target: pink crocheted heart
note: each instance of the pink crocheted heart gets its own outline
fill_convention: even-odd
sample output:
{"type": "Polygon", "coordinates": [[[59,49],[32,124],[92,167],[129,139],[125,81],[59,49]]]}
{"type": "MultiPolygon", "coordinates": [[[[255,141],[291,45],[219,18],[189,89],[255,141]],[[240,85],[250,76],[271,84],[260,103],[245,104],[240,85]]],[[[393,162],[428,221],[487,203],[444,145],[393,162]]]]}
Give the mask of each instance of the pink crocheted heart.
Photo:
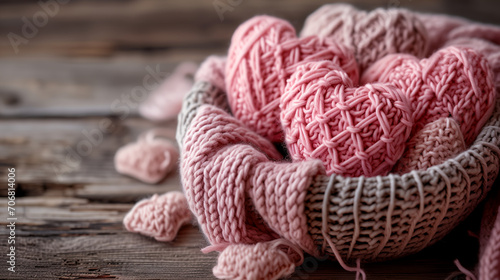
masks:
{"type": "Polygon", "coordinates": [[[141,201],[136,204],[125,217],[123,222],[128,231],[135,232],[148,236],[154,237],[157,241],[172,241],[176,236],[178,231],[182,225],[189,223],[192,219],[192,214],[188,207],[188,203],[184,195],[180,192],[173,191],[159,196],[155,194],[153,197],[141,201]]]}
{"type": "Polygon", "coordinates": [[[285,131],[286,141],[290,154],[294,160],[302,160],[317,158],[322,160],[329,175],[333,173],[349,176],[371,176],[387,174],[403,153],[406,141],[409,137],[413,123],[410,106],[401,91],[391,85],[383,84],[369,84],[355,89],[352,82],[344,71],[333,63],[328,61],[312,62],[298,67],[290,79],[281,100],[282,111],[281,120],[285,131]]]}
{"type": "Polygon", "coordinates": [[[428,41],[426,29],[422,23],[414,13],[403,9],[384,9],[380,8],[370,12],[361,11],[350,5],[342,4],[329,4],[323,6],[309,16],[306,20],[303,28],[301,32],[301,36],[317,35],[321,37],[330,37],[354,49],[356,59],[361,71],[362,71],[384,56],[391,53],[406,53],[421,57],[425,55],[428,48],[428,41]]]}
{"type": "Polygon", "coordinates": [[[415,58],[408,55],[390,55],[377,62],[362,75],[362,84],[376,81],[383,82],[389,82],[402,90],[411,102],[416,126],[414,131],[418,131],[426,124],[443,117],[453,117],[459,124],[467,145],[470,145],[477,136],[482,127],[491,114],[493,109],[495,96],[493,78],[490,66],[483,56],[468,48],[447,47],[433,54],[430,58],[419,61],[415,58]]]}
{"type": "Polygon", "coordinates": [[[120,148],[116,153],[114,160],[115,164],[115,168],[119,173],[131,176],[144,182],[153,184],[159,182],[169,173],[177,167],[177,163],[179,156],[178,150],[167,140],[159,138],[154,138],[157,131],[153,130],[147,133],[136,142],[128,144],[120,148]]]}
{"type": "Polygon", "coordinates": [[[330,39],[320,39],[314,36],[301,39],[296,38],[294,29],[287,21],[267,16],[257,16],[244,23],[235,31],[229,48],[226,72],[226,87],[229,101],[233,114],[251,129],[272,141],[282,141],[283,136],[281,126],[279,122],[279,101],[287,80],[295,70],[298,64],[310,61],[330,60],[337,64],[348,73],[356,84],[358,80],[358,69],[352,51],[330,39]]]}
{"type": "Polygon", "coordinates": [[[458,124],[453,118],[441,118],[424,126],[424,128],[416,132],[414,136],[407,143],[405,152],[392,171],[399,174],[404,174],[414,170],[425,170],[433,165],[437,165],[458,154],[466,149],[465,143],[458,124]]]}
{"type": "MultiPolygon", "coordinates": [[[[279,279],[286,277],[293,273],[295,269],[295,264],[290,255],[283,250],[279,248],[283,239],[279,239],[271,242],[260,242],[256,244],[249,245],[243,244],[233,244],[228,246],[219,256],[217,265],[213,269],[214,275],[220,279],[238,279],[242,280],[249,279],[267,279],[265,280],[279,279]]],[[[302,259],[302,252],[294,252],[294,254],[299,254],[302,259]]],[[[301,258],[300,263],[303,262],[301,258]]]]}

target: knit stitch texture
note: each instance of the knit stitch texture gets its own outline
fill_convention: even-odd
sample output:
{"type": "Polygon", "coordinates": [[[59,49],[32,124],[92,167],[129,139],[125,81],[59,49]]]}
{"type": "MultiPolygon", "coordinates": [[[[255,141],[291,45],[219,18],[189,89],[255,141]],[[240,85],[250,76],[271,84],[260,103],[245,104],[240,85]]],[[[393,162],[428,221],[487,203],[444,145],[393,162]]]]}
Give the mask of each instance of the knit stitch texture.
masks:
{"type": "Polygon", "coordinates": [[[234,33],[229,50],[226,72],[226,85],[229,103],[234,115],[247,126],[263,136],[275,142],[280,142],[284,139],[279,119],[279,101],[286,85],[286,81],[300,64],[312,61],[330,60],[346,71],[356,84],[359,76],[357,65],[351,50],[331,39],[321,39],[315,36],[298,39],[295,34],[295,29],[287,21],[267,16],[257,16],[243,23],[234,33]]]}

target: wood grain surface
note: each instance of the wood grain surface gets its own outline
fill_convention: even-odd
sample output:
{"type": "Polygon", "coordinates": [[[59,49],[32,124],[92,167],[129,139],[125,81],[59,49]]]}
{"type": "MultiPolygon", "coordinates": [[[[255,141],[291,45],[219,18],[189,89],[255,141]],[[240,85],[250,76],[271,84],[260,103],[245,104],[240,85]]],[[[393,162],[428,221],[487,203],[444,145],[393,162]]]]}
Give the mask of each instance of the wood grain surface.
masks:
{"type": "MultiPolygon", "coordinates": [[[[150,69],[159,69],[158,76],[164,79],[178,63],[186,60],[198,62],[210,54],[223,54],[227,49],[231,35],[237,25],[253,15],[266,13],[289,19],[298,30],[307,15],[328,1],[320,0],[235,1],[219,0],[200,1],[194,0],[170,1],[136,0],[74,1],[58,5],[56,13],[16,50],[8,37],[9,32],[22,35],[26,19],[32,22],[36,14],[43,10],[38,1],[1,1],[0,6],[0,253],[0,279],[214,279],[212,269],[217,260],[217,253],[202,254],[199,249],[209,245],[195,223],[182,227],[174,242],[162,242],[126,231],[122,224],[123,217],[137,201],[155,194],[181,189],[179,175],[175,172],[159,185],[148,185],[116,172],[113,165],[113,157],[118,148],[134,140],[143,132],[155,127],[175,128],[176,122],[153,123],[137,115],[137,101],[123,110],[115,109],[135,88],[141,86],[150,69]],[[10,166],[16,168],[16,273],[7,271],[6,256],[8,252],[7,170],[10,166]],[[88,135],[98,138],[85,156],[75,157],[74,153],[85,141],[92,142],[88,135]],[[232,6],[220,16],[213,4],[217,2],[232,6]]],[[[476,212],[444,240],[418,254],[394,261],[364,265],[369,279],[465,279],[452,262],[458,258],[466,268],[473,269],[477,260],[478,242],[467,231],[477,232],[480,212],[476,212]]],[[[491,0],[467,1],[366,0],[350,2],[361,8],[396,6],[422,11],[454,14],[485,22],[500,24],[500,2],[491,0]]],[[[290,279],[355,279],[355,274],[344,271],[335,261],[316,259],[306,255],[306,262],[297,269],[290,279]]]]}

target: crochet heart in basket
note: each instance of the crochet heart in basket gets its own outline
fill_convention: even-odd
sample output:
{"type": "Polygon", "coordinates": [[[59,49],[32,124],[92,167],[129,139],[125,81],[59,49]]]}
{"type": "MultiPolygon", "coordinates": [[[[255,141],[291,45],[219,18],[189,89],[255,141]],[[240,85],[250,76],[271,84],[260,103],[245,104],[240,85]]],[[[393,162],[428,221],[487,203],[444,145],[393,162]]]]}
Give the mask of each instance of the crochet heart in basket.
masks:
{"type": "Polygon", "coordinates": [[[376,61],[388,54],[395,53],[406,53],[414,55],[418,57],[422,57],[426,54],[429,44],[426,30],[421,22],[415,14],[403,9],[384,9],[380,8],[370,12],[361,11],[350,5],[342,4],[331,4],[323,6],[309,16],[306,20],[300,36],[317,35],[321,37],[331,37],[348,46],[353,48],[355,52],[355,56],[361,71],[367,68],[376,61]]]}
{"type": "Polygon", "coordinates": [[[447,47],[436,52],[428,59],[419,60],[409,55],[390,55],[380,60],[364,72],[362,78],[362,83],[368,83],[377,81],[391,83],[403,91],[412,105],[413,117],[416,125],[415,131],[423,128],[426,124],[443,117],[453,117],[460,126],[466,144],[470,145],[477,136],[480,130],[491,114],[494,106],[495,94],[493,76],[490,66],[485,58],[472,49],[457,47],[447,47]]]}
{"type": "Polygon", "coordinates": [[[346,176],[371,176],[387,174],[404,152],[406,140],[409,138],[413,123],[410,105],[400,90],[389,84],[369,84],[356,88],[345,72],[332,62],[323,61],[309,63],[299,66],[288,82],[284,93],[281,99],[281,120],[286,135],[285,139],[292,159],[296,161],[305,160],[314,158],[321,159],[328,174],[334,173],[346,176]]]}
{"type": "Polygon", "coordinates": [[[441,118],[424,126],[424,128],[416,132],[407,143],[405,152],[392,171],[398,174],[404,174],[416,170],[425,170],[432,166],[440,164],[464,151],[466,148],[463,137],[458,124],[453,118],[441,118]]]}
{"type": "Polygon", "coordinates": [[[268,16],[257,16],[247,21],[237,28],[232,38],[231,45],[229,49],[226,70],[226,85],[228,100],[234,115],[250,128],[271,141],[278,142],[283,141],[283,134],[279,119],[279,101],[285,87],[287,79],[295,72],[296,67],[302,63],[313,61],[329,60],[340,66],[350,76],[354,83],[358,82],[359,76],[356,62],[352,50],[329,39],[321,39],[315,36],[299,39],[296,36],[295,30],[290,23],[280,19],[268,16]]]}

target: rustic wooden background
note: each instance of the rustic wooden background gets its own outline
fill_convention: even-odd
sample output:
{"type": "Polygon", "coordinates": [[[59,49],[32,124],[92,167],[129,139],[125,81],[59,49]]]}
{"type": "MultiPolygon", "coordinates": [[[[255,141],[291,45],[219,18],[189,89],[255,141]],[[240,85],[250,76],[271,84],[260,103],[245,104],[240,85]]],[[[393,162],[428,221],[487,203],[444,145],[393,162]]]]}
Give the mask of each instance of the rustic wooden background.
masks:
{"type": "MultiPolygon", "coordinates": [[[[253,15],[266,13],[285,18],[300,28],[306,16],[327,1],[277,0],[273,1],[229,0],[207,0],[157,1],[145,0],[71,1],[51,7],[52,14],[43,19],[43,10],[38,1],[11,1],[0,2],[0,179],[0,226],[0,279],[212,279],[212,267],[216,264],[217,253],[201,254],[200,249],[208,244],[195,225],[183,227],[173,243],[161,243],[139,235],[126,232],[121,223],[122,218],[138,199],[180,188],[178,175],[173,175],[160,185],[147,185],[116,173],[113,166],[113,156],[118,147],[135,140],[138,134],[153,127],[175,127],[175,121],[158,124],[140,118],[137,113],[137,103],[129,104],[130,113],[115,110],[112,104],[124,104],[122,98],[130,95],[132,88],[142,85],[147,66],[160,68],[164,77],[180,62],[187,60],[199,62],[209,54],[223,54],[228,47],[230,36],[238,24],[253,15]],[[8,272],[6,263],[7,243],[7,186],[6,175],[8,167],[15,167],[17,176],[16,205],[16,273],[8,272]],[[76,158],[69,153],[85,140],[85,131],[95,131],[103,120],[112,124],[105,133],[102,141],[93,146],[89,155],[76,158]],[[23,27],[35,19],[41,26],[23,36],[23,27]],[[12,34],[24,37],[16,52],[11,43],[12,34]],[[230,7],[220,18],[214,7],[215,2],[230,7]]],[[[479,217],[476,212],[471,218],[445,240],[419,254],[395,261],[364,266],[370,279],[444,279],[457,271],[452,261],[456,258],[472,270],[477,259],[477,240],[467,234],[468,230],[476,231],[479,217]]],[[[361,0],[351,2],[361,8],[368,9],[383,6],[399,6],[421,11],[454,14],[485,22],[500,24],[500,2],[493,0],[467,1],[361,0]]],[[[308,259],[308,263],[297,269],[291,279],[354,279],[354,274],[343,271],[335,262],[308,259]]]]}

